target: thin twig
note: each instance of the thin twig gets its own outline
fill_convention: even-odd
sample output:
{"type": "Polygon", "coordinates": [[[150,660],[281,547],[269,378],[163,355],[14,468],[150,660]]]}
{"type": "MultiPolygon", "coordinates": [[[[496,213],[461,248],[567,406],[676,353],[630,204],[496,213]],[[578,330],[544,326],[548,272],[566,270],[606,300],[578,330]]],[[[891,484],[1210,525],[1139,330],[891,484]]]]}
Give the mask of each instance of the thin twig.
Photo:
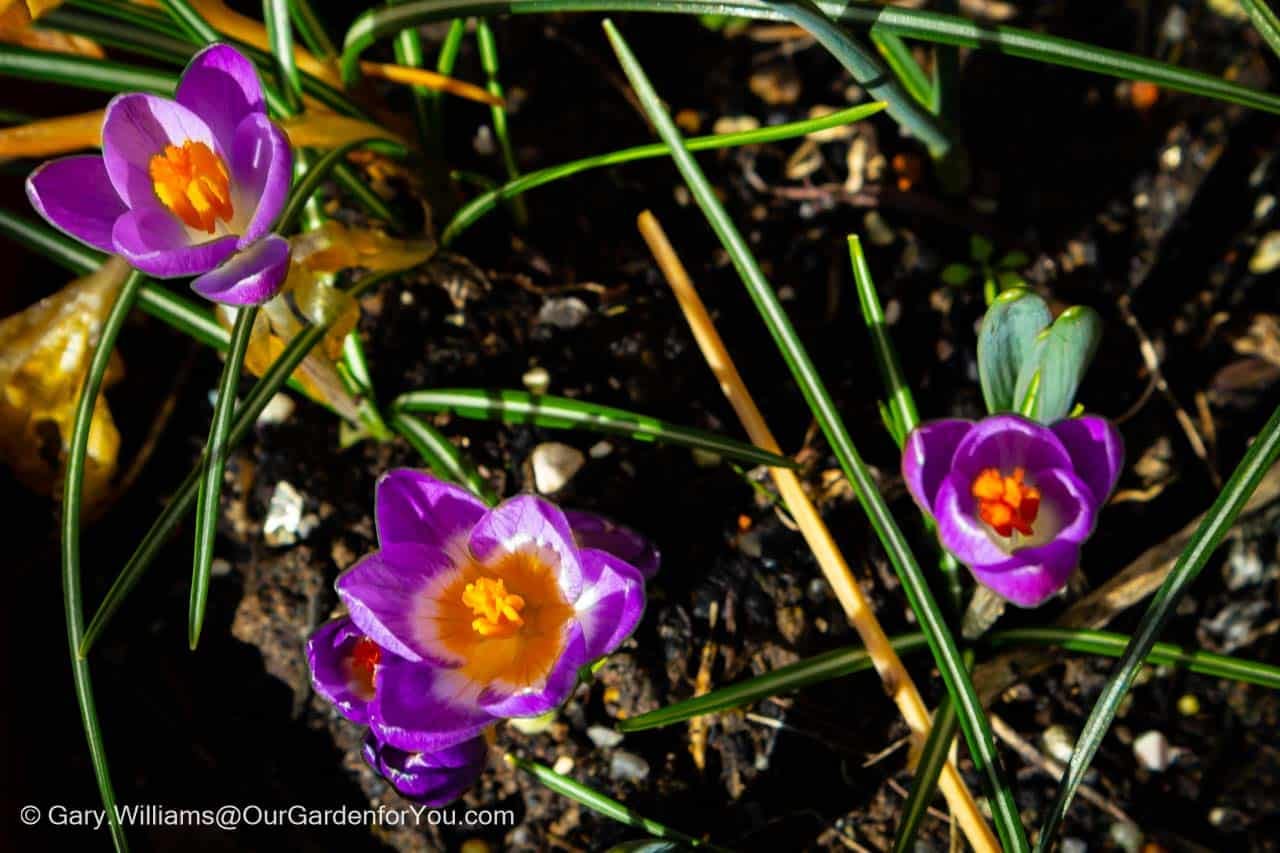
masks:
{"type": "Polygon", "coordinates": [[[1123,319],[1133,332],[1138,341],[1139,351],[1146,367],[1155,381],[1156,387],[1166,399],[1193,450],[1205,465],[1216,490],[1221,490],[1223,484],[1221,476],[1209,455],[1208,447],[1190,415],[1172,392],[1163,374],[1155,347],[1133,312],[1130,297],[1126,294],[1117,299],[1117,305],[1123,319]]]}
{"type": "MultiPolygon", "coordinates": [[[[770,469],[770,473],[824,574],[873,661],[887,693],[893,698],[914,736],[923,742],[930,728],[930,715],[909,673],[904,668],[821,517],[793,472],[786,469],[770,469]]],[[[778,454],[781,450],[747,388],[686,271],[655,217],[646,210],[638,219],[639,229],[677,298],[702,353],[753,443],[778,454]]],[[[976,852],[998,851],[1000,847],[953,763],[948,762],[942,770],[939,786],[976,852]]]]}
{"type": "MultiPolygon", "coordinates": [[[[1023,738],[1011,727],[995,714],[989,714],[992,728],[997,737],[1004,741],[1028,762],[1057,782],[1061,780],[1064,770],[1063,765],[1052,758],[1044,755],[1032,744],[1023,738]]],[[[1082,798],[1092,803],[1121,822],[1135,823],[1130,817],[1113,802],[1091,787],[1082,784],[1076,791],[1082,798]]]]}

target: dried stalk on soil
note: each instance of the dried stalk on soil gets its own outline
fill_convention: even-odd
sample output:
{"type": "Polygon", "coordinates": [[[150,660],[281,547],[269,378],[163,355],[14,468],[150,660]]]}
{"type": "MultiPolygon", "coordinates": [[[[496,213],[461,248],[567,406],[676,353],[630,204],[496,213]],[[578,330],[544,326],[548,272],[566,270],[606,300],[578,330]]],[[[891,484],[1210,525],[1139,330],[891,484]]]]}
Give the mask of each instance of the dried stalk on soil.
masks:
{"type": "MultiPolygon", "coordinates": [[[[905,670],[819,514],[794,473],[785,469],[770,469],[771,476],[828,581],[873,660],[885,690],[899,708],[914,736],[923,742],[930,728],[930,715],[909,673],[905,670]]],[[[693,284],[654,216],[646,210],[638,219],[638,227],[677,298],[702,353],[753,443],[778,454],[782,452],[739,374],[693,284]]],[[[998,851],[1000,847],[953,763],[945,764],[938,785],[975,851],[998,851]]]]}

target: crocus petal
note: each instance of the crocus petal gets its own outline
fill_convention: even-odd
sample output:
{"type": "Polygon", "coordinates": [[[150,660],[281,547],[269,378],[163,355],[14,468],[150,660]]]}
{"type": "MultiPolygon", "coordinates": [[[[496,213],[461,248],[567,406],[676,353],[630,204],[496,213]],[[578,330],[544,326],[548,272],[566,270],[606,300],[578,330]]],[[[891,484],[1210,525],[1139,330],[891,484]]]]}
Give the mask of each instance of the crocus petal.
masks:
{"type": "Polygon", "coordinates": [[[451,571],[454,563],[445,552],[437,548],[417,546],[417,559],[398,561],[393,566],[378,551],[366,556],[337,578],[335,587],[356,625],[378,645],[410,661],[428,661],[447,666],[456,665],[456,661],[442,657],[431,645],[431,638],[426,636],[431,620],[422,611],[433,604],[429,590],[432,580],[451,571]]]}
{"type": "Polygon", "coordinates": [[[286,279],[289,267],[290,244],[287,240],[274,234],[269,234],[256,243],[234,254],[220,266],[194,280],[191,287],[202,296],[218,303],[237,306],[260,305],[268,301],[277,294],[286,279]]]}
{"type": "Polygon", "coordinates": [[[471,551],[480,562],[487,562],[497,554],[509,553],[533,547],[553,558],[561,590],[567,603],[573,604],[582,589],[582,570],[570,526],[562,511],[547,501],[532,495],[522,495],[508,500],[488,512],[477,524],[470,537],[471,551]]]}
{"type": "Polygon", "coordinates": [[[235,129],[230,166],[235,184],[237,210],[249,217],[241,236],[241,247],[256,240],[269,231],[282,211],[287,200],[292,176],[292,151],[283,132],[262,113],[251,113],[245,117],[235,129]]]}
{"type": "Polygon", "coordinates": [[[492,715],[476,705],[474,698],[477,688],[455,672],[393,658],[378,668],[376,696],[369,707],[370,726],[378,738],[398,748],[415,752],[434,751],[458,744],[476,736],[484,728],[495,721],[492,715]]]}
{"type": "Polygon", "coordinates": [[[945,548],[970,567],[1001,562],[1008,559],[1008,555],[992,538],[987,528],[977,516],[975,501],[971,493],[971,478],[955,472],[945,477],[937,492],[934,509],[934,516],[938,526],[938,536],[945,548]]]}
{"type": "Polygon", "coordinates": [[[258,75],[252,63],[236,49],[224,44],[213,44],[194,56],[183,73],[176,90],[175,100],[204,119],[226,152],[231,150],[234,133],[245,117],[251,114],[265,114],[263,93],[258,75]]]}
{"type": "Polygon", "coordinates": [[[1006,600],[1016,605],[1028,608],[1038,606],[1063,587],[1078,565],[1080,547],[1078,543],[1065,540],[1056,540],[1041,546],[1022,550],[1003,563],[989,566],[975,566],[971,568],[976,579],[1006,600]]]}
{"type": "Polygon", "coordinates": [[[486,505],[466,490],[415,469],[402,468],[390,471],[378,481],[375,496],[375,514],[379,545],[389,562],[396,562],[401,545],[426,546],[449,551],[460,545],[465,547],[469,533],[487,512],[486,505]]]}
{"type": "Polygon", "coordinates": [[[479,695],[478,704],[494,717],[527,717],[536,716],[559,706],[567,700],[577,682],[578,670],[589,661],[583,629],[575,620],[571,620],[566,627],[567,637],[560,657],[552,668],[543,684],[512,691],[496,683],[484,686],[479,695]]]}
{"type": "Polygon", "coordinates": [[[1042,494],[1041,511],[1046,517],[1055,516],[1056,529],[1045,532],[1051,533],[1054,540],[1082,543],[1092,534],[1095,525],[1098,506],[1092,491],[1082,479],[1070,471],[1057,469],[1040,472],[1036,482],[1042,494]]]}
{"type": "Polygon", "coordinates": [[[312,684],[316,692],[335,705],[342,715],[355,723],[363,724],[368,722],[368,697],[360,695],[352,689],[349,664],[353,647],[364,635],[348,617],[333,620],[320,627],[308,640],[306,651],[312,684]]]}
{"type": "Polygon", "coordinates": [[[971,421],[960,419],[942,419],[922,424],[910,432],[904,443],[902,461],[902,473],[905,483],[917,504],[927,512],[932,513],[939,488],[950,470],[957,446],[975,426],[971,421]]]}
{"type": "Polygon", "coordinates": [[[479,737],[433,752],[409,752],[381,742],[371,732],[364,741],[362,753],[367,762],[404,797],[430,807],[443,806],[456,799],[478,780],[484,769],[487,749],[484,739],[479,737]]]}
{"type": "Polygon", "coordinates": [[[615,651],[631,633],[639,622],[645,608],[644,579],[638,569],[607,552],[590,548],[580,550],[584,581],[583,589],[574,607],[583,632],[587,659],[592,660],[615,651]]]}
{"type": "Polygon", "coordinates": [[[33,172],[26,182],[27,195],[33,207],[54,226],[79,240],[108,253],[115,252],[112,236],[115,220],[128,210],[111,184],[102,156],[86,155],[64,158],[47,162],[33,172]]]}
{"type": "Polygon", "coordinates": [[[130,208],[146,207],[162,210],[148,169],[151,159],[171,144],[181,146],[187,141],[203,142],[225,160],[227,152],[216,141],[209,127],[200,116],[175,101],[148,94],[130,93],[117,96],[107,105],[102,132],[103,157],[108,175],[118,194],[130,208]]]}
{"type": "Polygon", "coordinates": [[[1020,466],[1030,472],[1053,468],[1071,469],[1071,459],[1058,437],[1048,428],[1018,415],[1001,414],[986,418],[977,423],[957,445],[952,463],[952,470],[971,480],[984,468],[994,467],[1006,472],[1020,466]]]}
{"type": "Polygon", "coordinates": [[[596,514],[584,511],[564,510],[564,514],[570,526],[575,540],[580,548],[596,548],[610,553],[636,568],[647,581],[657,574],[660,563],[660,552],[650,540],[628,527],[596,514]]]}
{"type": "Polygon", "coordinates": [[[157,278],[169,278],[201,275],[215,268],[235,252],[238,240],[234,235],[227,235],[196,244],[191,244],[187,230],[178,219],[157,207],[141,207],[129,211],[117,219],[113,231],[113,249],[136,268],[157,278]]]}
{"type": "Polygon", "coordinates": [[[1123,439],[1114,425],[1103,417],[1085,416],[1060,421],[1051,428],[1054,434],[1061,440],[1072,460],[1074,471],[1089,486],[1099,506],[1104,503],[1115,486],[1123,464],[1124,454],[1123,439]]]}

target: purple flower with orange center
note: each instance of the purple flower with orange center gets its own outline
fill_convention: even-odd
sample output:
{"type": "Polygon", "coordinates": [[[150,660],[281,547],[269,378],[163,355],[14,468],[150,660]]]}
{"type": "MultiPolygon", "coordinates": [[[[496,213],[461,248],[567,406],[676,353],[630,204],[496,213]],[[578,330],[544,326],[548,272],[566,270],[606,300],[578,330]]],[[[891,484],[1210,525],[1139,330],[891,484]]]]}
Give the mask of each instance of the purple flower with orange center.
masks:
{"type": "Polygon", "coordinates": [[[261,85],[252,63],[235,49],[218,43],[196,54],[183,73],[173,100],[143,93],[117,95],[108,105],[102,129],[102,155],[73,156],[44,163],[27,180],[27,192],[32,204],[52,225],[94,248],[120,255],[135,268],[157,278],[196,276],[192,288],[210,300],[235,305],[261,304],[271,298],[281,287],[288,269],[289,243],[270,231],[285,205],[292,176],[292,153],[284,132],[267,117],[261,85]]]}
{"type": "Polygon", "coordinates": [[[1048,427],[1006,412],[976,422],[951,418],[923,424],[908,434],[903,453],[902,474],[915,501],[936,521],[939,539],[945,548],[970,567],[978,581],[1012,603],[1027,607],[1037,606],[1062,587],[1078,565],[1081,545],[1092,534],[1097,513],[1115,486],[1123,460],[1123,442],[1116,428],[1106,419],[1089,416],[1062,420],[1048,427]]]}
{"type": "Polygon", "coordinates": [[[518,496],[491,509],[467,491],[415,470],[398,469],[384,476],[377,487],[375,513],[380,547],[339,577],[336,587],[350,614],[321,628],[309,642],[308,653],[316,689],[354,722],[368,722],[378,743],[409,753],[428,753],[466,741],[500,718],[538,715],[565,702],[583,666],[615,650],[637,625],[644,609],[644,575],[629,558],[656,570],[657,551],[635,532],[587,513],[574,513],[575,524],[556,506],[536,496],[518,496]]]}

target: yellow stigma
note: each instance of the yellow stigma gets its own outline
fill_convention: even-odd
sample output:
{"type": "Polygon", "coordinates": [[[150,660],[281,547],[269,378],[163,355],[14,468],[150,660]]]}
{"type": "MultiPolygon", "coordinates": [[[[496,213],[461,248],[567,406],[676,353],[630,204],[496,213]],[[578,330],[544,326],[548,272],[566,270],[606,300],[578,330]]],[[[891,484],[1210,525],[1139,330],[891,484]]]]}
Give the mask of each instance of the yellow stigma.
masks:
{"type": "Polygon", "coordinates": [[[461,598],[463,604],[471,608],[476,618],[471,622],[473,630],[485,637],[506,637],[516,632],[525,622],[520,614],[526,603],[521,596],[507,592],[503,579],[482,577],[466,585],[461,598]]]}
{"type": "Polygon", "coordinates": [[[161,154],[154,155],[149,162],[149,172],[156,195],[167,208],[189,227],[213,234],[215,230],[215,220],[229,221],[233,214],[228,171],[221,159],[203,142],[187,140],[182,146],[168,145],[161,154]]]}

